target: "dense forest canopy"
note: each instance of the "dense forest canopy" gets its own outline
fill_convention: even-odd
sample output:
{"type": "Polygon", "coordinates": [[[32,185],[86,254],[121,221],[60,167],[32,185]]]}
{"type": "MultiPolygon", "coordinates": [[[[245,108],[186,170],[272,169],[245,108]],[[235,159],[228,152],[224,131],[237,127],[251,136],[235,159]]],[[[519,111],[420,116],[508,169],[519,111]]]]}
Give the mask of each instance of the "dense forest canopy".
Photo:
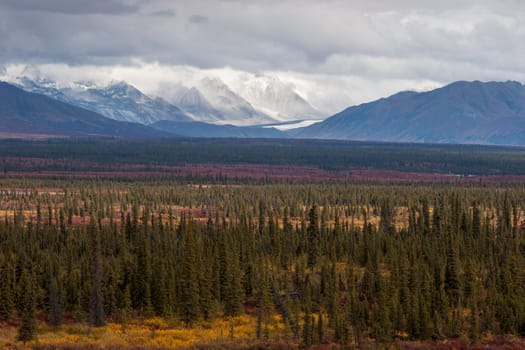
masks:
{"type": "Polygon", "coordinates": [[[343,345],[358,345],[364,342],[391,342],[397,340],[425,340],[461,337],[475,342],[489,334],[525,335],[525,251],[524,226],[525,190],[524,186],[384,185],[341,183],[208,184],[190,185],[183,181],[154,179],[130,182],[114,180],[19,180],[6,178],[1,181],[0,264],[1,284],[0,293],[0,321],[12,321],[20,317],[20,340],[30,339],[34,331],[35,314],[45,314],[48,323],[57,326],[70,319],[99,326],[109,321],[125,323],[130,318],[163,317],[188,328],[205,321],[249,313],[257,318],[255,334],[260,338],[267,336],[274,314],[280,315],[282,324],[280,339],[290,339],[305,347],[328,342],[343,345]]]}
{"type": "Polygon", "coordinates": [[[5,171],[32,170],[64,170],[68,171],[83,170],[92,170],[95,165],[99,169],[115,169],[115,165],[174,165],[215,163],[226,164],[250,164],[312,166],[330,170],[337,170],[367,168],[390,170],[448,173],[465,175],[512,174],[525,174],[525,148],[470,145],[413,144],[310,140],[178,139],[149,140],[145,141],[137,140],[86,138],[82,139],[16,140],[0,140],[0,160],[5,171]]]}

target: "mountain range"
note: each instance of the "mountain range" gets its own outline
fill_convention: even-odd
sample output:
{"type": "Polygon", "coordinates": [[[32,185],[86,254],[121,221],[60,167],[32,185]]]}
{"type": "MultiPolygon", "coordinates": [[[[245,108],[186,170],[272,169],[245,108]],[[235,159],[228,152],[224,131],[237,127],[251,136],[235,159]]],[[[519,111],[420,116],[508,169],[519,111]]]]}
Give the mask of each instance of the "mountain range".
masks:
{"type": "MultiPolygon", "coordinates": [[[[194,121],[183,115],[175,114],[170,119],[158,120],[148,125],[126,121],[111,119],[91,110],[68,103],[68,98],[57,90],[57,96],[51,97],[37,93],[26,91],[17,86],[0,81],[0,132],[6,134],[32,134],[58,136],[103,136],[141,138],[164,137],[219,137],[252,138],[287,138],[286,134],[274,128],[252,127],[240,127],[229,125],[218,125],[194,121]]],[[[131,96],[135,95],[139,99],[145,100],[143,95],[127,85],[119,84],[113,85],[117,91],[119,87],[128,92],[123,99],[128,105],[141,105],[133,102],[131,96]]],[[[106,98],[106,105],[110,102],[116,106],[122,99],[118,98],[113,100],[106,98]]],[[[53,91],[47,87],[46,92],[53,91]]],[[[115,94],[122,97],[120,92],[115,94]]],[[[102,106],[97,106],[99,111],[102,106]]]]}
{"type": "Polygon", "coordinates": [[[193,83],[187,85],[175,84],[164,84],[157,94],[172,103],[178,106],[198,121],[220,124],[230,124],[240,126],[270,124],[291,124],[304,120],[321,120],[325,116],[296,92],[293,85],[284,83],[276,76],[246,74],[238,79],[232,81],[228,84],[216,77],[205,77],[193,83]]]}
{"type": "Polygon", "coordinates": [[[212,78],[206,77],[198,82],[196,86],[188,87],[177,85],[172,87],[170,96],[167,99],[181,108],[185,111],[196,121],[218,124],[228,124],[240,126],[273,123],[278,121],[256,109],[246,100],[234,92],[218,78],[212,78]]]}
{"type": "Polygon", "coordinates": [[[256,88],[250,89],[251,80],[247,80],[244,96],[257,95],[250,100],[265,101],[265,106],[274,105],[266,114],[219,79],[204,79],[192,87],[173,86],[174,92],[167,89],[166,94],[172,97],[169,101],[160,97],[149,97],[125,82],[116,82],[102,88],[87,82],[59,87],[57,83],[43,79],[36,81],[25,78],[17,78],[17,86],[2,82],[0,93],[0,132],[39,133],[57,135],[100,135],[130,137],[159,137],[163,136],[277,138],[291,137],[372,141],[525,145],[525,86],[518,82],[471,82],[459,81],[435,90],[424,92],[405,91],[379,100],[350,107],[320,122],[312,124],[315,110],[310,115],[308,104],[286,86],[278,82],[263,87],[268,78],[262,77],[256,88]],[[275,111],[280,105],[289,112],[295,109],[298,115],[306,115],[305,119],[282,121],[275,111]],[[286,97],[280,100],[280,88],[286,97]]]}
{"type": "Polygon", "coordinates": [[[104,87],[88,81],[73,82],[63,85],[46,78],[29,78],[24,76],[15,78],[12,82],[27,91],[43,94],[57,100],[91,110],[114,120],[140,123],[146,125],[165,120],[176,122],[194,121],[225,125],[248,126],[288,122],[294,123],[299,120],[310,119],[320,119],[321,114],[312,107],[292,89],[283,89],[285,85],[276,78],[266,78],[272,83],[260,84],[252,83],[250,98],[261,108],[256,108],[217,77],[205,77],[189,87],[176,84],[165,86],[154,96],[147,95],[124,81],[112,82],[104,87]],[[282,91],[278,94],[274,93],[269,95],[268,91],[282,91]],[[271,111],[271,116],[262,110],[271,111]]]}
{"type": "Polygon", "coordinates": [[[39,134],[61,136],[65,135],[72,136],[112,136],[138,138],[147,138],[168,136],[169,134],[140,124],[116,121],[105,117],[95,112],[53,99],[44,95],[25,91],[17,87],[4,82],[0,82],[0,132],[11,134],[39,134]]]}
{"type": "Polygon", "coordinates": [[[310,103],[301,96],[296,93],[293,85],[282,82],[278,77],[258,74],[254,75],[249,74],[245,74],[232,83],[235,90],[247,101],[253,105],[256,109],[281,122],[286,122],[292,120],[318,120],[326,117],[322,113],[310,105],[310,103]]]}
{"type": "Polygon", "coordinates": [[[182,121],[188,121],[193,120],[177,107],[160,98],[151,98],[129,84],[122,81],[114,82],[103,88],[98,87],[91,82],[77,82],[65,87],[60,87],[56,82],[46,79],[32,80],[26,77],[16,79],[15,84],[26,91],[42,94],[57,100],[96,112],[111,119],[148,125],[161,120],[182,121]]]}
{"type": "Polygon", "coordinates": [[[325,120],[302,129],[296,133],[296,137],[310,138],[375,141],[481,144],[512,145],[525,145],[525,86],[518,82],[511,81],[503,82],[471,82],[459,81],[429,92],[401,92],[390,97],[348,108],[325,120]]]}

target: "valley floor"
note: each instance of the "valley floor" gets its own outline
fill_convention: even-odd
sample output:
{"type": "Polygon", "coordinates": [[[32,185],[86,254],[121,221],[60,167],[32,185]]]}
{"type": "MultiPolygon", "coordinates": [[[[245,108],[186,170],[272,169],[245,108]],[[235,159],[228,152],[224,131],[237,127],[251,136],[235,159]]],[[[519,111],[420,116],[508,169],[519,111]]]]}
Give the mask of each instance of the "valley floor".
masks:
{"type": "MultiPolygon", "coordinates": [[[[290,337],[280,316],[274,316],[274,324],[265,330],[266,334],[262,339],[256,339],[256,318],[253,314],[208,322],[203,322],[189,328],[165,319],[157,318],[130,321],[125,325],[121,323],[110,323],[103,327],[94,328],[82,323],[71,322],[57,328],[50,327],[44,322],[40,322],[36,339],[24,344],[16,339],[17,329],[15,324],[0,323],[0,348],[4,350],[21,350],[25,349],[48,350],[94,350],[103,349],[118,350],[191,349],[221,349],[244,350],[267,349],[299,349],[304,348],[300,342],[290,337]]],[[[348,348],[373,349],[395,349],[418,350],[432,349],[447,350],[516,350],[525,348],[525,339],[512,336],[493,336],[489,334],[475,343],[465,339],[447,339],[436,341],[418,341],[398,340],[383,344],[376,343],[372,340],[364,341],[360,346],[352,345],[348,348]]],[[[339,344],[331,342],[329,335],[321,344],[308,347],[313,350],[343,349],[339,344]]]]}
{"type": "MultiPolygon", "coordinates": [[[[0,142],[1,165],[0,182],[0,349],[74,350],[117,349],[349,349],[525,349],[525,168],[522,150],[471,150],[464,156],[464,148],[423,148],[416,159],[410,145],[386,147],[392,152],[401,152],[407,158],[385,156],[380,145],[344,144],[337,159],[317,155],[308,160],[315,149],[301,144],[302,154],[292,142],[279,147],[290,148],[284,159],[269,158],[275,145],[251,141],[239,152],[232,141],[159,143],[162,153],[148,145],[94,141],[69,144],[63,140],[38,143],[0,142]],[[351,151],[356,157],[368,153],[353,163],[346,161],[351,151]],[[425,152],[436,150],[429,164],[425,152]],[[451,156],[443,158],[442,151],[448,149],[451,156]],[[219,155],[212,163],[209,152],[219,155]],[[70,145],[77,150],[68,154],[70,145]]],[[[331,143],[323,155],[332,154],[340,145],[331,143]]]]}

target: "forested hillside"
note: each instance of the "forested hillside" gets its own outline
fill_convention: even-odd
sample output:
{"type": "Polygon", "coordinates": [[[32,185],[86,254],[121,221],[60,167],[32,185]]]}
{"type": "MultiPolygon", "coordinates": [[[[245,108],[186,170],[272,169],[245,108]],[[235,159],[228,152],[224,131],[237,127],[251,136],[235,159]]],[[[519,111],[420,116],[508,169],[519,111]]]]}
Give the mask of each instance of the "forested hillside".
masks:
{"type": "Polygon", "coordinates": [[[74,138],[70,139],[53,139],[32,141],[16,139],[0,139],[0,161],[4,171],[63,171],[80,172],[100,170],[120,171],[138,166],[146,167],[197,164],[246,164],[292,166],[310,166],[328,170],[371,169],[468,175],[511,174],[525,174],[525,148],[470,145],[450,145],[403,143],[387,143],[309,140],[227,139],[211,139],[189,138],[153,140],[136,140],[108,138],[74,138]]]}
{"type": "MultiPolygon", "coordinates": [[[[305,347],[331,344],[337,347],[429,341],[458,338],[467,343],[485,342],[499,335],[525,336],[525,240],[523,236],[525,191],[522,186],[360,185],[341,183],[324,184],[222,185],[187,185],[175,180],[152,180],[132,183],[108,180],[1,180],[0,265],[0,323],[16,325],[21,341],[41,337],[41,344],[64,344],[38,333],[38,328],[75,323],[97,325],[120,323],[124,328],[132,320],[164,319],[157,336],[170,337],[168,329],[181,327],[190,329],[224,319],[232,320],[230,334],[223,335],[246,348],[264,343],[268,348],[305,347]],[[244,338],[240,338],[233,320],[241,314],[254,320],[244,338]]],[[[190,346],[205,346],[197,341],[190,346]]]]}

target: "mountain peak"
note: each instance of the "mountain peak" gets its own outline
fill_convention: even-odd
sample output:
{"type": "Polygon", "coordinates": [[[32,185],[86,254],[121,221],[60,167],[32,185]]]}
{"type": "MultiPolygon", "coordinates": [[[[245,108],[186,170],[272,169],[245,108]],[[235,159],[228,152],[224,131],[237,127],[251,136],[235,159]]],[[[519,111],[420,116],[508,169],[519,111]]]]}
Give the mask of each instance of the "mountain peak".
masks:
{"type": "Polygon", "coordinates": [[[15,78],[15,82],[23,86],[36,86],[48,88],[57,88],[57,83],[49,79],[44,78],[40,77],[34,79],[28,78],[30,77],[23,75],[25,76],[20,76],[15,78]]]}
{"type": "Polygon", "coordinates": [[[502,82],[458,81],[435,90],[418,93],[399,93],[392,96],[358,106],[350,107],[318,124],[306,128],[299,133],[299,137],[329,138],[374,141],[417,142],[501,144],[525,145],[525,86],[516,82],[502,82]]]}
{"type": "Polygon", "coordinates": [[[10,133],[61,135],[94,135],[136,137],[154,137],[163,136],[164,134],[142,125],[130,123],[120,123],[105,117],[92,111],[68,104],[38,93],[28,92],[16,86],[3,82],[0,85],[0,98],[2,102],[0,110],[0,131],[10,133]]]}
{"type": "Polygon", "coordinates": [[[203,85],[207,85],[220,88],[228,88],[226,84],[219,78],[217,77],[211,76],[209,77],[205,77],[200,80],[200,84],[203,85]]]}
{"type": "Polygon", "coordinates": [[[123,80],[113,80],[108,83],[107,88],[111,88],[111,87],[115,88],[119,88],[126,89],[134,86],[128,83],[123,80]]]}
{"type": "Polygon", "coordinates": [[[520,82],[511,80],[504,81],[489,81],[485,82],[478,80],[470,81],[466,81],[463,80],[459,81],[453,82],[443,87],[444,88],[464,88],[468,89],[477,88],[484,88],[493,86],[494,87],[503,86],[507,86],[519,88],[523,86],[520,82]]]}
{"type": "Polygon", "coordinates": [[[272,75],[255,74],[255,75],[246,74],[241,77],[234,89],[240,92],[240,95],[256,108],[263,111],[267,114],[280,121],[301,120],[315,119],[316,120],[321,119],[322,113],[313,108],[305,99],[296,92],[293,84],[283,82],[278,76],[272,75]]]}
{"type": "MultiPolygon", "coordinates": [[[[230,87],[219,78],[211,76],[212,77],[206,77],[200,80],[195,88],[199,90],[210,103],[214,110],[218,112],[214,117],[217,124],[230,124],[240,126],[253,125],[271,123],[277,121],[262,111],[255,109],[248,101],[238,94],[233,91],[230,87]]],[[[204,119],[203,121],[212,121],[210,120],[204,119]]]]}
{"type": "Polygon", "coordinates": [[[72,87],[74,87],[82,90],[95,89],[98,87],[97,84],[91,81],[85,80],[79,80],[81,81],[76,81],[72,83],[72,87]]]}
{"type": "Polygon", "coordinates": [[[60,101],[96,112],[108,118],[120,121],[134,122],[147,125],[161,120],[184,121],[189,121],[192,119],[186,115],[177,107],[160,98],[152,98],[144,94],[138,89],[124,81],[113,81],[104,87],[100,88],[90,82],[76,82],[65,88],[54,88],[59,85],[50,81],[43,86],[38,82],[33,81],[29,79],[23,79],[20,84],[25,90],[42,94],[60,101]]]}
{"type": "Polygon", "coordinates": [[[144,95],[143,93],[133,86],[124,81],[120,80],[122,81],[113,81],[104,89],[110,93],[111,93],[115,94],[119,96],[128,96],[136,98],[138,98],[144,95]]]}

